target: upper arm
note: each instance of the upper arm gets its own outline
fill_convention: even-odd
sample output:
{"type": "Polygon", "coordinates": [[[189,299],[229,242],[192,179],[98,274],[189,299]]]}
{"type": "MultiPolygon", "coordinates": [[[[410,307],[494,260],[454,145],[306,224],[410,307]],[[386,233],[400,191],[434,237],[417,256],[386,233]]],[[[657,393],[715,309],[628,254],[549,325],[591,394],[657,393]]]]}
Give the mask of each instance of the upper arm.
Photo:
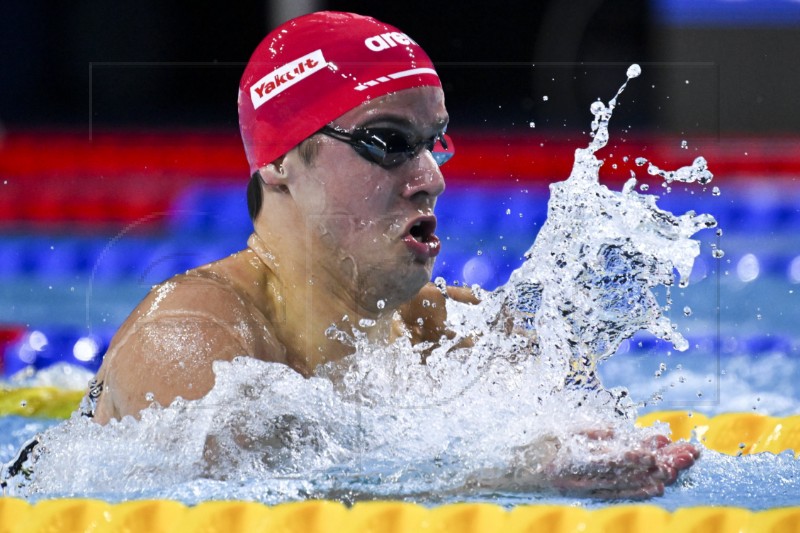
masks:
{"type": "Polygon", "coordinates": [[[181,316],[161,316],[156,320],[136,323],[134,329],[117,345],[101,378],[104,382],[103,403],[110,401],[113,408],[112,417],[135,415],[154,401],[163,406],[168,406],[178,396],[191,401],[204,396],[214,386],[213,362],[217,360],[230,360],[247,352],[236,337],[223,325],[203,317],[181,316]]]}
{"type": "Polygon", "coordinates": [[[96,417],[99,422],[128,415],[136,415],[154,401],[166,407],[178,396],[188,400],[198,399],[207,394],[214,385],[213,361],[230,360],[239,355],[264,356],[256,351],[263,349],[265,343],[263,327],[257,335],[255,322],[242,299],[231,290],[206,283],[190,282],[182,285],[177,284],[168,294],[159,294],[159,289],[154,290],[137,308],[119,330],[107,352],[98,375],[98,381],[103,381],[103,391],[97,403],[96,417]]]}

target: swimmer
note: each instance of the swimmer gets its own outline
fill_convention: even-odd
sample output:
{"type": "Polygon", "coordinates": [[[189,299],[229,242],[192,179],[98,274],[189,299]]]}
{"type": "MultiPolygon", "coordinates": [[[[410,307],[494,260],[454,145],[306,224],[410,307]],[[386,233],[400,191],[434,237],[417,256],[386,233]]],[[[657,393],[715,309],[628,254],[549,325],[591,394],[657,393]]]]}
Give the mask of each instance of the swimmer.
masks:
{"type": "MultiPolygon", "coordinates": [[[[270,33],[257,47],[242,76],[238,102],[240,128],[251,175],[247,191],[249,212],[255,226],[244,251],[177,276],[152,289],[115,334],[83,408],[100,423],[137,414],[154,402],[166,406],[179,396],[190,401],[205,396],[215,384],[212,363],[244,355],[286,365],[307,377],[320,365],[349,355],[349,348],[325,334],[331,325],[357,324],[364,318],[376,323],[367,332],[377,343],[409,334],[413,343],[437,341],[445,334],[445,298],[476,304],[471,291],[453,286],[442,291],[430,282],[434,261],[440,249],[434,208],[446,185],[439,167],[454,153],[452,143],[445,133],[449,121],[441,83],[432,62],[418,44],[397,29],[368,17],[345,13],[321,12],[293,19],[270,33]]],[[[619,475],[563,474],[552,486],[565,492],[627,497],[656,495],[698,456],[690,444],[673,444],[664,439],[651,440],[630,453],[628,464],[614,465],[619,475]]],[[[593,436],[598,439],[609,438],[600,431],[593,436]]]]}

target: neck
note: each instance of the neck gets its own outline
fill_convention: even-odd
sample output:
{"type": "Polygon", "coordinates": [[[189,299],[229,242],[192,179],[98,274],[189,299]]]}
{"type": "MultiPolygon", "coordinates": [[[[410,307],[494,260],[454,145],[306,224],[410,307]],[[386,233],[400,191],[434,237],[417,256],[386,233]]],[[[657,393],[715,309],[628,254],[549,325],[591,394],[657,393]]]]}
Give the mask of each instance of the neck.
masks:
{"type": "Polygon", "coordinates": [[[274,319],[277,337],[286,346],[289,365],[305,375],[310,375],[318,365],[341,358],[352,353],[352,348],[330,338],[326,333],[332,325],[348,334],[365,320],[374,325],[365,329],[369,338],[376,340],[391,339],[394,333],[394,309],[370,310],[359,304],[355,271],[351,280],[343,280],[341,274],[337,277],[329,269],[316,264],[313,254],[308,253],[309,247],[293,238],[289,240],[258,226],[247,244],[270,272],[271,281],[263,286],[267,292],[264,296],[276,304],[277,315],[274,319]]]}

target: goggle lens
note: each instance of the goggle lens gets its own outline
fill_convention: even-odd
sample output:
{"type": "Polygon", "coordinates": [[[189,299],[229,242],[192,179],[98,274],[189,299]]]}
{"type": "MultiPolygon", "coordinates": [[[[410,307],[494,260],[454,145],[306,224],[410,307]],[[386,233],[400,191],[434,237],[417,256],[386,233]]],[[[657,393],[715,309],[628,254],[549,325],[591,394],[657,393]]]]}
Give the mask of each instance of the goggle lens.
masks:
{"type": "Polygon", "coordinates": [[[430,151],[437,165],[441,166],[455,154],[451,139],[444,132],[433,137],[412,145],[404,132],[394,128],[357,128],[349,133],[330,126],[325,126],[318,132],[326,135],[351,145],[358,154],[369,161],[385,168],[394,168],[414,158],[422,148],[430,151]]]}

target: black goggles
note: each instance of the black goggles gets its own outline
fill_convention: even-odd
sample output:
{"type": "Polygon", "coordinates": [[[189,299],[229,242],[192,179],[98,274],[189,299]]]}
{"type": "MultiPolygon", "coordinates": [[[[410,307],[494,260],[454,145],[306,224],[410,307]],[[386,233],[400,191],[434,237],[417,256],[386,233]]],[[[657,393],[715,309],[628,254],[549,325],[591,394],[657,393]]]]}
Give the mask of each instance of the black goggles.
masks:
{"type": "Polygon", "coordinates": [[[389,127],[375,127],[357,128],[350,132],[343,131],[331,126],[325,125],[317,132],[349,144],[363,158],[384,168],[394,168],[414,158],[423,149],[429,150],[437,164],[441,166],[453,156],[454,152],[450,139],[443,132],[432,137],[414,144],[410,142],[407,134],[397,129],[389,127]]]}

